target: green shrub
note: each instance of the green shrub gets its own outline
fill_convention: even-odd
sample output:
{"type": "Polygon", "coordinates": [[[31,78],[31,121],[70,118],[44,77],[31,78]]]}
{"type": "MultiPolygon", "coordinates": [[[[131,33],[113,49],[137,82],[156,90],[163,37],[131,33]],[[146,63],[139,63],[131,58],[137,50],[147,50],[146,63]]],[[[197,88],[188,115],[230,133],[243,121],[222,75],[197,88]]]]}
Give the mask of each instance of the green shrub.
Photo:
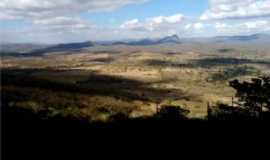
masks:
{"type": "Polygon", "coordinates": [[[252,76],[256,76],[261,74],[260,70],[257,69],[257,68],[249,66],[233,66],[235,67],[226,68],[222,71],[220,73],[216,73],[210,76],[211,77],[207,80],[214,81],[226,81],[231,79],[234,78],[241,76],[245,76],[249,75],[252,76]]]}

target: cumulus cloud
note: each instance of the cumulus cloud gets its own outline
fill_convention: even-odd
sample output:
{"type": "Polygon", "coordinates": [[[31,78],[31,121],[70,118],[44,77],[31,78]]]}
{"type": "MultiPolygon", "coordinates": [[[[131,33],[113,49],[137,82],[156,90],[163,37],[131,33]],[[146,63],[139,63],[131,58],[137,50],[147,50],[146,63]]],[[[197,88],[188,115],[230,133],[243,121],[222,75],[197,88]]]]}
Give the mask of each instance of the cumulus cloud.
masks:
{"type": "Polygon", "coordinates": [[[149,18],[143,21],[139,21],[138,19],[134,19],[123,23],[120,27],[123,29],[126,29],[138,31],[152,31],[164,29],[171,29],[175,27],[175,25],[181,24],[182,23],[184,19],[184,15],[180,14],[174,14],[176,15],[168,16],[160,16],[149,18]]]}
{"type": "Polygon", "coordinates": [[[196,31],[201,30],[205,27],[205,25],[199,22],[197,23],[193,23],[192,25],[192,23],[185,25],[185,30],[198,30],[196,31]]]}
{"type": "Polygon", "coordinates": [[[251,33],[262,32],[266,32],[270,31],[270,21],[264,20],[257,20],[253,21],[249,21],[240,23],[233,24],[229,24],[222,22],[217,22],[215,25],[216,30],[218,33],[227,34],[236,34],[251,33]]]}
{"type": "Polygon", "coordinates": [[[184,17],[182,14],[178,14],[174,15],[165,17],[167,16],[161,16],[150,18],[149,21],[151,23],[159,24],[164,23],[178,23],[182,21],[184,17]]]}
{"type": "Polygon", "coordinates": [[[70,31],[74,32],[83,30],[92,29],[96,26],[95,25],[78,17],[52,17],[54,18],[41,19],[37,19],[33,21],[34,28],[35,27],[42,29],[55,30],[70,31]]]}
{"type": "Polygon", "coordinates": [[[201,15],[200,19],[203,20],[219,19],[242,18],[253,17],[266,16],[270,16],[270,0],[209,0],[209,5],[210,3],[209,9],[201,15]]]}
{"type": "Polygon", "coordinates": [[[66,14],[70,14],[75,13],[91,11],[110,11],[124,6],[129,4],[142,3],[149,0],[93,0],[0,0],[0,11],[1,9],[0,19],[7,19],[30,18],[51,17],[58,16],[62,16],[66,14]]]}
{"type": "Polygon", "coordinates": [[[125,29],[136,29],[142,26],[142,25],[139,21],[138,19],[133,19],[128,21],[127,21],[123,23],[120,27],[120,28],[125,29]]]}
{"type": "MultiPolygon", "coordinates": [[[[173,34],[178,34],[184,37],[195,36],[209,36],[235,34],[245,34],[263,32],[270,33],[270,21],[268,16],[270,16],[270,0],[209,0],[209,8],[199,17],[193,18],[189,18],[181,14],[177,14],[166,16],[159,16],[142,19],[138,18],[129,20],[118,26],[112,25],[106,25],[104,22],[97,26],[87,19],[82,18],[82,13],[89,15],[93,12],[98,12],[111,11],[130,4],[144,3],[151,0],[0,0],[0,20],[15,20],[21,24],[17,26],[7,27],[0,28],[0,33],[4,40],[14,39],[22,41],[24,40],[35,41],[39,40],[43,42],[64,42],[90,40],[113,40],[167,36],[173,34]]],[[[110,17],[109,21],[119,23],[116,19],[110,17]]]]}

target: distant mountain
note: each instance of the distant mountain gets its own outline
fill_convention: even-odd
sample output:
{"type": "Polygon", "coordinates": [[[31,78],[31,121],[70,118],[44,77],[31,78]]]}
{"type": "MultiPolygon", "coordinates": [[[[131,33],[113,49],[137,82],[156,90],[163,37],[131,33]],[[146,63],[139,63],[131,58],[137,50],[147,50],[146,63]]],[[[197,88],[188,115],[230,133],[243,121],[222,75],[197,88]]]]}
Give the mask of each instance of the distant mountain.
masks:
{"type": "Polygon", "coordinates": [[[5,52],[7,53],[9,52],[24,53],[37,49],[39,49],[47,47],[49,45],[39,44],[23,43],[1,43],[0,46],[0,51],[1,53],[5,52]]]}
{"type": "Polygon", "coordinates": [[[125,44],[128,45],[154,45],[158,43],[154,40],[150,39],[143,39],[141,40],[135,41],[131,41],[125,44]]]}
{"type": "Polygon", "coordinates": [[[171,35],[173,36],[168,36],[163,38],[155,39],[145,39],[133,41],[120,41],[112,43],[112,45],[130,45],[139,46],[156,45],[166,43],[179,43],[181,42],[180,38],[176,35],[171,35]]]}
{"type": "Polygon", "coordinates": [[[88,42],[76,43],[71,43],[52,45],[44,45],[24,44],[9,44],[1,45],[0,49],[0,55],[3,56],[13,56],[17,57],[24,56],[22,57],[29,56],[42,56],[47,53],[58,52],[62,52],[77,51],[86,48],[95,46],[95,43],[90,41],[86,41],[88,42]]]}
{"type": "Polygon", "coordinates": [[[163,38],[157,41],[159,42],[156,43],[180,43],[181,40],[180,39],[177,35],[171,35],[173,36],[168,36],[163,38]]]}
{"type": "Polygon", "coordinates": [[[31,53],[34,54],[38,54],[54,52],[63,52],[68,51],[79,50],[84,48],[93,47],[95,44],[93,42],[89,41],[85,42],[79,43],[73,43],[61,44],[55,45],[45,48],[44,48],[40,50],[35,50],[31,53]]]}
{"type": "Polygon", "coordinates": [[[260,43],[265,44],[270,43],[270,34],[252,34],[254,35],[224,36],[210,37],[206,38],[206,37],[180,38],[176,35],[169,36],[161,38],[155,39],[145,39],[137,40],[115,41],[99,41],[95,42],[89,41],[78,43],[69,43],[52,45],[44,44],[33,44],[29,43],[21,44],[0,44],[0,57],[9,56],[17,57],[36,56],[42,56],[48,53],[57,52],[69,53],[72,52],[79,51],[86,48],[97,46],[112,46],[116,45],[139,46],[145,46],[165,44],[193,43],[195,42],[220,43],[238,44],[239,43],[260,43]]]}
{"type": "Polygon", "coordinates": [[[270,35],[266,34],[253,34],[253,35],[237,36],[222,36],[214,37],[213,39],[218,42],[242,42],[259,41],[270,41],[270,35]]]}
{"type": "Polygon", "coordinates": [[[1,44],[0,45],[0,56],[4,57],[5,56],[12,56],[16,57],[19,56],[23,56],[28,53],[34,51],[32,50],[37,50],[45,48],[49,46],[50,45],[43,44],[39,44],[23,43],[3,43],[1,44]]]}

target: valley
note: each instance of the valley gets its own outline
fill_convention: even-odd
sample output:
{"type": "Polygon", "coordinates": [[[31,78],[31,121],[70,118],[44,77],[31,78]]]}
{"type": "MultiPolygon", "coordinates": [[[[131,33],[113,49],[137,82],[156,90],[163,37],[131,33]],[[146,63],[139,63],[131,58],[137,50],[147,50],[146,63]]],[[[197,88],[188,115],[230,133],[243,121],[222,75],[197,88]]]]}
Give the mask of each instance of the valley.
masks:
{"type": "MultiPolygon", "coordinates": [[[[49,116],[62,115],[60,116],[85,117],[91,121],[106,121],[112,114],[122,113],[132,118],[150,116],[154,115],[158,106],[168,105],[177,106],[190,111],[188,118],[205,118],[207,114],[207,105],[221,103],[230,104],[235,92],[227,83],[234,79],[247,80],[253,77],[269,74],[270,62],[270,48],[265,41],[250,43],[241,40],[233,43],[207,40],[174,42],[166,39],[168,42],[150,45],[134,45],[120,44],[85,46],[76,44],[76,51],[69,47],[63,51],[63,45],[58,45],[61,49],[55,48],[34,56],[28,56],[25,52],[22,57],[12,54],[3,56],[1,61],[2,83],[2,92],[8,106],[27,108],[39,112],[46,110],[49,116]],[[83,47],[78,49],[78,45],[83,47]]],[[[173,40],[178,39],[173,36],[173,40]]]]}

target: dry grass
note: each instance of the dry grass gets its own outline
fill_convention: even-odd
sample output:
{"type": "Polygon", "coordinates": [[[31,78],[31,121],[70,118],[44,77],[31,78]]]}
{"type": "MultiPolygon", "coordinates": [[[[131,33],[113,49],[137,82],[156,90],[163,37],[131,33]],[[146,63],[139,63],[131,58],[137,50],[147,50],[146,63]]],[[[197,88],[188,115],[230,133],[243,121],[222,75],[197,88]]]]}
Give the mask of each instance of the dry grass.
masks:
{"type": "MultiPolygon", "coordinates": [[[[226,103],[230,103],[231,98],[234,94],[234,90],[230,88],[226,82],[216,82],[208,81],[208,78],[232,65],[239,65],[237,64],[222,64],[208,63],[206,60],[216,59],[243,58],[243,52],[247,52],[244,58],[258,61],[263,60],[267,60],[270,56],[264,50],[257,53],[255,57],[251,54],[252,47],[246,46],[239,49],[232,49],[227,51],[230,53],[217,53],[219,49],[225,46],[216,46],[211,48],[199,45],[190,49],[189,45],[182,44],[169,51],[165,49],[160,49],[161,46],[152,48],[132,47],[126,48],[122,46],[118,48],[96,48],[82,53],[66,54],[52,54],[42,57],[14,58],[5,58],[1,60],[1,68],[51,68],[62,72],[51,73],[39,72],[33,76],[61,83],[67,83],[74,84],[78,81],[82,81],[87,79],[89,73],[94,72],[104,75],[122,77],[122,78],[135,80],[144,83],[147,88],[164,89],[173,91],[178,90],[182,92],[178,95],[166,96],[155,93],[136,93],[146,96],[159,98],[161,104],[171,104],[184,107],[190,110],[190,117],[204,117],[206,114],[206,107],[208,102],[213,103],[221,102],[226,103]],[[182,93],[190,96],[190,98],[180,95],[182,93]],[[75,71],[80,69],[80,73],[75,71]],[[208,66],[212,64],[215,66],[208,66]]],[[[132,117],[144,116],[153,114],[155,111],[156,102],[146,101],[138,99],[131,102],[104,96],[98,96],[90,97],[86,95],[79,95],[76,93],[59,98],[58,93],[51,92],[51,97],[58,98],[70,99],[71,106],[74,103],[87,106],[96,106],[93,108],[101,108],[102,113],[94,119],[98,119],[103,120],[108,118],[107,113],[116,112],[122,112],[118,110],[119,106],[132,117]],[[76,102],[76,97],[80,99],[80,102],[76,102]]],[[[259,64],[260,63],[245,64],[245,65],[254,66],[263,73],[269,72],[269,63],[259,64]]],[[[87,115],[97,115],[98,110],[93,111],[87,107],[79,110],[80,114],[87,115]]],[[[35,106],[35,102],[30,102],[26,101],[18,105],[23,106],[28,105],[35,106]]],[[[242,78],[250,77],[250,75],[242,75],[234,78],[242,78]]],[[[46,93],[35,96],[36,99],[46,93]]],[[[45,100],[50,104],[50,98],[45,100]]]]}

